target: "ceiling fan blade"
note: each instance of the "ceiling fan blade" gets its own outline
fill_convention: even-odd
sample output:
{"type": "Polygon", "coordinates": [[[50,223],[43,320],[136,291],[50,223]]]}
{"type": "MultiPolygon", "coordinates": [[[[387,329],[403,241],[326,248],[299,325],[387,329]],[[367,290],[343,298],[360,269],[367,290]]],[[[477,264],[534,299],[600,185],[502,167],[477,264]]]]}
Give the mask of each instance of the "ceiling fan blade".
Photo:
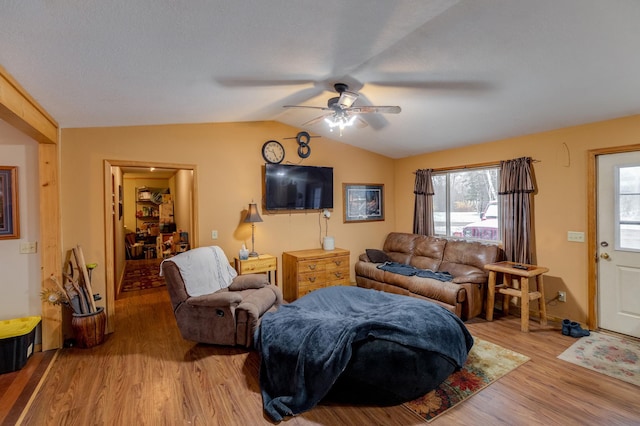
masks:
{"type": "Polygon", "coordinates": [[[358,116],[356,116],[356,118],[354,122],[354,125],[358,128],[363,128],[368,126],[368,124],[365,120],[358,116]]]}
{"type": "Polygon", "coordinates": [[[295,86],[315,84],[315,80],[311,78],[305,79],[256,79],[232,77],[221,77],[214,80],[222,86],[235,88],[256,87],[286,86],[295,86]]]}
{"type": "Polygon", "coordinates": [[[356,107],[352,107],[348,108],[348,112],[356,114],[373,113],[386,113],[397,114],[401,112],[401,108],[398,106],[358,106],[356,107]]]}
{"type": "Polygon", "coordinates": [[[425,76],[408,74],[404,75],[401,74],[403,81],[395,81],[391,80],[387,81],[371,81],[366,84],[388,87],[393,87],[417,89],[440,90],[449,91],[447,90],[470,91],[487,91],[495,88],[492,83],[484,81],[465,80],[455,81],[425,81],[425,76]]]}
{"type": "Polygon", "coordinates": [[[312,106],[296,105],[284,105],[283,108],[290,108],[309,109],[329,110],[333,110],[331,108],[323,107],[312,106]]]}
{"type": "Polygon", "coordinates": [[[345,90],[341,93],[341,94],[338,101],[338,105],[344,108],[348,108],[352,106],[355,101],[359,97],[358,93],[353,92],[345,90]]]}

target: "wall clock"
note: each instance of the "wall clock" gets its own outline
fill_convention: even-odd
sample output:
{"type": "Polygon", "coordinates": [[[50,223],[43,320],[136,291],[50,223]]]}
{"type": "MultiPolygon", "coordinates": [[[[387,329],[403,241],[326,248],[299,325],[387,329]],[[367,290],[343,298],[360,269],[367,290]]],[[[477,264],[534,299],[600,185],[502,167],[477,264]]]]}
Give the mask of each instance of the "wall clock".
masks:
{"type": "Polygon", "coordinates": [[[265,161],[273,164],[277,164],[282,162],[285,155],[285,151],[283,146],[279,142],[274,140],[271,140],[264,143],[262,147],[262,155],[265,161]]]}

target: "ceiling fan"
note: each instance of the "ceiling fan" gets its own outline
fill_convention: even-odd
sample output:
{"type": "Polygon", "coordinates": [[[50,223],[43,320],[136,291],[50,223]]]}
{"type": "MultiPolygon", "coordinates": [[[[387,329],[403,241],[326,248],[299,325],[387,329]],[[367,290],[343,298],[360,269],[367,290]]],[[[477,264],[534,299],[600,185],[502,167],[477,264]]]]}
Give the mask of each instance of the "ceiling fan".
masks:
{"type": "Polygon", "coordinates": [[[386,113],[397,114],[401,112],[400,106],[353,106],[354,102],[358,99],[359,94],[348,90],[348,85],[343,83],[335,83],[334,88],[340,96],[328,99],[327,107],[323,107],[296,105],[285,105],[284,108],[293,108],[316,109],[325,111],[325,113],[302,124],[303,127],[315,124],[323,120],[328,124],[331,131],[338,126],[341,135],[344,128],[355,124],[358,127],[367,127],[367,122],[362,119],[359,115],[373,113],[386,113]]]}

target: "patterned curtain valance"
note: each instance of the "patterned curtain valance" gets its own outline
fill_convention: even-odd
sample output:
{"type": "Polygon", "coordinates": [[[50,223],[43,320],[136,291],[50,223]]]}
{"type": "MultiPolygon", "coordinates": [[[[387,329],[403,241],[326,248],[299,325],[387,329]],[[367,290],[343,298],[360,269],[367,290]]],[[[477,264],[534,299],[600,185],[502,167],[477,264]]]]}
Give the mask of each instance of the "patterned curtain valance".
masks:
{"type": "Polygon", "coordinates": [[[522,157],[517,159],[502,161],[500,163],[500,181],[498,191],[499,194],[521,193],[531,193],[535,191],[532,175],[531,164],[532,159],[529,157],[522,157]]]}
{"type": "Polygon", "coordinates": [[[414,194],[427,195],[434,195],[434,191],[432,183],[432,169],[420,169],[415,172],[416,176],[414,190],[414,194]]]}

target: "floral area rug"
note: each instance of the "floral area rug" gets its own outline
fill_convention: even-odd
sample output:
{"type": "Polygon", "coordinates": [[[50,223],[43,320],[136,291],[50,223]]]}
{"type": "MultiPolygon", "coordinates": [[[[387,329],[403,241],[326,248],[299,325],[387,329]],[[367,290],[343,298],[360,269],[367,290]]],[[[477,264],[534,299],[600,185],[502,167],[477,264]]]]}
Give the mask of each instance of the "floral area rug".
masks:
{"type": "Polygon", "coordinates": [[[604,333],[591,332],[590,336],[582,337],[557,358],[587,368],[612,377],[640,386],[640,342],[629,338],[615,336],[604,333]]]}
{"type": "Polygon", "coordinates": [[[164,286],[165,282],[163,277],[159,276],[160,263],[164,260],[155,258],[153,259],[127,260],[126,262],[125,271],[121,286],[121,292],[127,292],[159,287],[164,286]]]}
{"type": "Polygon", "coordinates": [[[474,344],[462,369],[454,373],[435,389],[422,397],[402,405],[415,413],[423,419],[429,422],[470,397],[516,368],[529,360],[527,356],[512,351],[500,346],[474,337],[474,344]]]}

